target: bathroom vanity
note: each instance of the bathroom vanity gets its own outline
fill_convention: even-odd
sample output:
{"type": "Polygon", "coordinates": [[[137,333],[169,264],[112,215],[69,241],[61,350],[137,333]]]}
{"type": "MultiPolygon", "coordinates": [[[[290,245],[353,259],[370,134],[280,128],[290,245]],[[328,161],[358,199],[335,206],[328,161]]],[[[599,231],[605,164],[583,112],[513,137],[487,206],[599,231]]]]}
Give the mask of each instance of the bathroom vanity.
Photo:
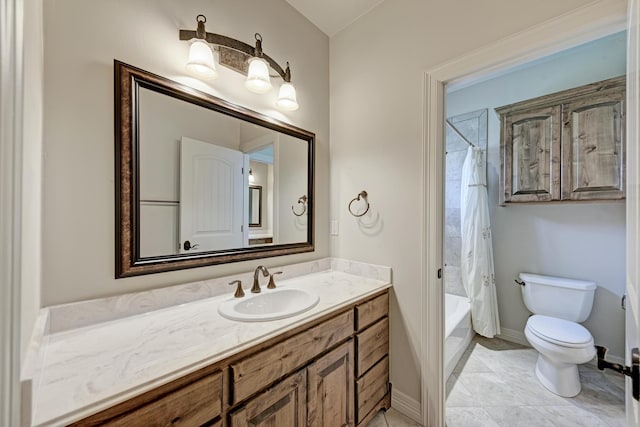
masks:
{"type": "MultiPolygon", "coordinates": [[[[390,269],[342,260],[326,259],[283,268],[283,279],[278,282],[279,288],[301,288],[320,296],[318,304],[307,312],[289,318],[267,322],[240,322],[228,320],[218,314],[216,305],[229,300],[231,288],[224,286],[224,294],[123,317],[113,313],[121,304],[152,299],[159,301],[167,297],[155,295],[121,296],[101,303],[97,300],[75,308],[64,306],[47,321],[56,329],[74,315],[77,328],[42,335],[40,367],[34,370],[39,386],[34,389],[33,425],[92,425],[139,426],[158,425],[267,426],[356,426],[365,425],[381,408],[390,408],[388,290],[390,283],[390,269]],[[86,316],[93,310],[101,319],[95,323],[86,316]],[[304,269],[317,272],[304,275],[304,269]],[[83,342],[87,348],[78,348],[83,342]]],[[[217,285],[230,278],[221,278],[209,283],[182,285],[218,289],[217,285]]],[[[167,288],[142,294],[169,293],[167,288]]]]}

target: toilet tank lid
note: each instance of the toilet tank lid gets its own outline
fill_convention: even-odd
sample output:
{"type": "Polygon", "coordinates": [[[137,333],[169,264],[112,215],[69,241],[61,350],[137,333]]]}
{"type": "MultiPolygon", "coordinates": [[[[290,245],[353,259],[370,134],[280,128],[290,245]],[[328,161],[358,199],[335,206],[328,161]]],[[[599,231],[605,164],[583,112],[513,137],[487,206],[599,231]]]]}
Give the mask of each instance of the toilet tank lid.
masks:
{"type": "Polygon", "coordinates": [[[528,273],[520,273],[519,275],[520,279],[526,283],[535,283],[544,285],[555,286],[573,289],[586,290],[596,290],[596,282],[581,280],[540,275],[528,273]]]}

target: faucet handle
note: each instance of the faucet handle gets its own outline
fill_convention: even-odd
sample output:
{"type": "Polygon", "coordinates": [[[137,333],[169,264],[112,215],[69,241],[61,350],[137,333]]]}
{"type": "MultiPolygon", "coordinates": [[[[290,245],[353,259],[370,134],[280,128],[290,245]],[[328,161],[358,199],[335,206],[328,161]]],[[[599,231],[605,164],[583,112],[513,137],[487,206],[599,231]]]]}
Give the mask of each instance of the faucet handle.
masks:
{"type": "Polygon", "coordinates": [[[240,298],[245,296],[245,294],[242,287],[242,283],[241,280],[235,280],[231,282],[230,281],[229,285],[236,285],[237,283],[237,287],[235,292],[234,295],[235,298],[240,298]]]}
{"type": "Polygon", "coordinates": [[[276,287],[275,281],[273,276],[278,274],[282,274],[284,272],[280,271],[278,271],[271,274],[270,273],[270,278],[269,282],[267,286],[268,289],[275,289],[276,287]]]}

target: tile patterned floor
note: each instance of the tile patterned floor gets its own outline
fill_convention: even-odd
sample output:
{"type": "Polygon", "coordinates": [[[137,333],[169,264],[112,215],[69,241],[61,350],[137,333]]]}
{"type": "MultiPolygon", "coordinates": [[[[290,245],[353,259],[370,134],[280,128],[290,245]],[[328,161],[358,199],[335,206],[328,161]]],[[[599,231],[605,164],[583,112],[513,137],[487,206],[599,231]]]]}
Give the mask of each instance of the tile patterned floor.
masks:
{"type": "Polygon", "coordinates": [[[624,380],[621,374],[601,372],[591,365],[579,366],[582,385],[582,392],[574,398],[562,398],[545,389],[538,381],[534,371],[537,354],[533,349],[498,339],[475,337],[447,382],[447,396],[446,419],[448,427],[471,427],[522,426],[527,427],[548,426],[611,427],[624,426],[624,380]]]}
{"type": "Polygon", "coordinates": [[[401,414],[401,413],[392,408],[387,412],[381,411],[367,424],[367,427],[420,427],[420,424],[417,423],[401,414]]]}

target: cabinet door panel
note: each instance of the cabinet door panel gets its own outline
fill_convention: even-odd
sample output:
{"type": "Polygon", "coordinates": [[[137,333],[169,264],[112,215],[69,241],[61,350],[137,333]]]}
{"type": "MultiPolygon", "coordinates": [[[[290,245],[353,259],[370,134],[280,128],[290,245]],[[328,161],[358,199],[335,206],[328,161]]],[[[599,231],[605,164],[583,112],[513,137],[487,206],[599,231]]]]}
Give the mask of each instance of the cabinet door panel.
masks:
{"type": "Polygon", "coordinates": [[[316,361],[308,369],[309,388],[308,393],[308,427],[338,427],[354,425],[354,383],[353,379],[354,369],[354,350],[353,341],[349,341],[316,361]]]}
{"type": "Polygon", "coordinates": [[[562,198],[568,200],[601,199],[619,199],[624,198],[624,101],[624,92],[603,95],[563,105],[563,181],[562,198]]]}
{"type": "Polygon", "coordinates": [[[503,192],[504,202],[548,201],[560,199],[560,106],[540,108],[523,113],[510,114],[503,118],[503,136],[501,145],[504,173],[503,192]]]}
{"type": "Polygon", "coordinates": [[[302,427],[306,425],[307,411],[307,391],[306,370],[302,370],[284,380],[247,402],[243,407],[231,414],[230,419],[230,427],[302,427]]]}

